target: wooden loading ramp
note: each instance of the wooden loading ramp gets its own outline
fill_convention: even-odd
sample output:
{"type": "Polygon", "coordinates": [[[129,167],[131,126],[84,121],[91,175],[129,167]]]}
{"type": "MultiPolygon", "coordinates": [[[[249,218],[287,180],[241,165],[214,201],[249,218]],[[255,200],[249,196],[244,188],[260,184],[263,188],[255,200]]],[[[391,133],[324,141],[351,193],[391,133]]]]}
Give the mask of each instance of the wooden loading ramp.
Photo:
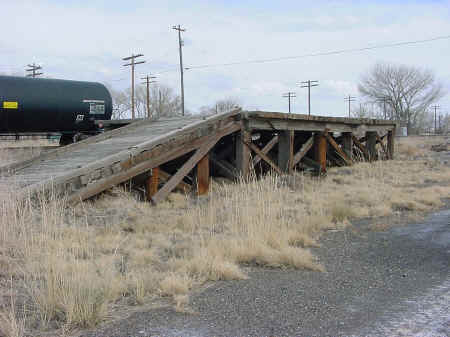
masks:
{"type": "Polygon", "coordinates": [[[68,146],[62,147],[35,158],[0,168],[0,185],[13,186],[26,195],[51,190],[64,193],[73,201],[83,200],[131,179],[144,176],[147,196],[153,202],[161,202],[174,188],[194,189],[200,194],[207,193],[210,176],[217,175],[231,178],[246,177],[252,170],[258,175],[273,169],[279,173],[291,173],[294,169],[311,168],[323,173],[329,165],[351,165],[355,159],[361,158],[366,160],[389,159],[393,157],[395,125],[393,121],[325,117],[255,111],[251,112],[237,110],[209,117],[195,116],[139,121],[68,146]]]}

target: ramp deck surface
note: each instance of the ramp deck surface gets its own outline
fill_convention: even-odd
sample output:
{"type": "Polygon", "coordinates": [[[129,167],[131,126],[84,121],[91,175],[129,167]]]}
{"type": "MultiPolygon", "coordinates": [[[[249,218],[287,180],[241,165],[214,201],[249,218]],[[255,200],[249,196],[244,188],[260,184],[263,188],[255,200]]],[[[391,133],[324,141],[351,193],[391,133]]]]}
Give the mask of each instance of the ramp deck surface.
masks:
{"type": "Polygon", "coordinates": [[[177,130],[181,130],[188,125],[202,120],[202,117],[196,116],[194,117],[172,118],[162,119],[150,122],[140,122],[135,124],[131,124],[123,128],[105,134],[90,138],[86,141],[70,145],[56,150],[32,161],[25,162],[18,166],[11,165],[10,169],[14,170],[14,174],[4,176],[1,180],[0,185],[13,186],[20,189],[54,179],[67,174],[71,171],[84,167],[89,164],[116,154],[123,151],[127,151],[134,148],[139,144],[150,141],[177,130]]]}

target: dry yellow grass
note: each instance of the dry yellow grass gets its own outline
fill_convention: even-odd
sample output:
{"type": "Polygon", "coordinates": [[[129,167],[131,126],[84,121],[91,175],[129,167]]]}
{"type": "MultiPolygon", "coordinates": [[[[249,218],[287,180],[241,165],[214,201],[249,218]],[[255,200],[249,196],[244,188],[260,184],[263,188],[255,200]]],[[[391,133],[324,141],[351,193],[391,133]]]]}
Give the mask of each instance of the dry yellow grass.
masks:
{"type": "MultiPolygon", "coordinates": [[[[36,325],[32,317],[38,317],[38,327],[91,327],[106,318],[113,307],[147,303],[159,297],[169,297],[178,311],[184,311],[189,302],[188,295],[191,290],[207,281],[246,279],[244,266],[249,264],[277,268],[294,268],[320,271],[324,269],[307,247],[317,247],[320,234],[323,230],[341,228],[349,224],[348,219],[355,217],[375,217],[402,211],[427,211],[443,205],[441,199],[450,195],[450,169],[420,157],[413,150],[415,160],[362,163],[350,167],[330,169],[327,177],[319,180],[299,174],[288,177],[272,175],[245,183],[230,184],[214,183],[208,198],[192,199],[176,193],[156,207],[137,201],[131,193],[118,189],[105,193],[97,199],[69,208],[59,199],[20,203],[15,200],[12,192],[0,202],[0,289],[6,291],[11,277],[20,296],[13,298],[0,294],[0,331],[11,336],[20,336],[20,321],[15,317],[23,317],[24,305],[29,315],[29,326],[36,325]]],[[[411,150],[399,144],[400,156],[411,158],[411,150]]]]}

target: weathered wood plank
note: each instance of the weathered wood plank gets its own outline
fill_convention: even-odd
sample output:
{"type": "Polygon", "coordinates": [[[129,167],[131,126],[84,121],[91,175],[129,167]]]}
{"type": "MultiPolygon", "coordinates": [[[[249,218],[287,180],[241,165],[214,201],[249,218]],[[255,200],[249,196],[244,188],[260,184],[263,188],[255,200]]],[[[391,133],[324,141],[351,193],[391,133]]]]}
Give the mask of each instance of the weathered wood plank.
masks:
{"type": "Polygon", "coordinates": [[[319,163],[321,168],[321,173],[326,172],[327,154],[327,140],[323,132],[321,132],[314,135],[315,139],[314,143],[315,147],[315,161],[319,163]]]}
{"type": "Polygon", "coordinates": [[[298,164],[307,153],[312,147],[314,144],[314,133],[302,146],[300,150],[295,154],[293,160],[293,164],[294,166],[298,164]]]}
{"type": "MultiPolygon", "coordinates": [[[[183,181],[181,181],[175,188],[175,190],[178,190],[184,193],[188,193],[192,188],[192,187],[190,184],[186,183],[183,181]]],[[[167,181],[173,176],[168,173],[160,169],[159,170],[159,178],[164,181],[167,181]]]]}
{"type": "Polygon", "coordinates": [[[282,170],[265,154],[255,145],[250,141],[250,142],[245,143],[246,146],[257,154],[274,169],[277,173],[282,174],[282,170]]]}
{"type": "Polygon", "coordinates": [[[208,193],[209,189],[210,178],[209,163],[209,156],[207,153],[197,164],[197,191],[198,195],[204,195],[208,193]]]}
{"type": "MultiPolygon", "coordinates": [[[[196,149],[209,140],[211,136],[203,136],[185,143],[182,145],[172,146],[172,144],[166,148],[162,145],[162,149],[158,147],[154,148],[148,152],[146,159],[140,162],[135,162],[134,165],[125,170],[120,169],[111,175],[92,182],[76,191],[73,191],[73,195],[69,199],[75,202],[86,199],[107,189],[123,182],[154,167],[159,166],[167,162],[179,157],[196,149]]],[[[79,171],[63,178],[58,178],[50,182],[46,182],[32,187],[23,193],[33,193],[37,190],[42,190],[52,186],[64,184],[65,182],[77,180],[79,176],[79,171]]],[[[231,122],[228,126],[222,128],[213,135],[219,139],[226,135],[237,131],[241,126],[231,122]]],[[[115,164],[120,165],[120,161],[115,164]]]]}
{"type": "Polygon", "coordinates": [[[234,180],[238,178],[239,177],[239,173],[237,172],[236,168],[226,161],[218,158],[212,153],[210,153],[210,159],[213,165],[217,167],[223,175],[229,179],[234,180]]]}
{"type": "Polygon", "coordinates": [[[151,201],[153,196],[157,193],[158,189],[159,181],[159,169],[160,168],[156,167],[152,169],[151,174],[147,179],[147,201],[151,201]]]}
{"type": "Polygon", "coordinates": [[[278,144],[278,166],[283,172],[288,173],[292,173],[293,169],[294,143],[294,131],[287,131],[281,130],[278,136],[279,139],[278,144]]]}
{"type": "Polygon", "coordinates": [[[386,147],[383,141],[382,137],[380,137],[377,133],[376,138],[377,143],[379,143],[383,151],[384,155],[384,156],[388,157],[388,152],[386,147]]]}
{"type": "MultiPolygon", "coordinates": [[[[278,137],[276,134],[261,150],[262,152],[267,155],[270,150],[278,143],[278,137]]],[[[258,155],[256,155],[253,159],[253,166],[256,166],[259,162],[261,159],[262,158],[258,155]]]]}
{"type": "Polygon", "coordinates": [[[366,147],[369,155],[369,160],[371,161],[376,160],[377,156],[376,147],[377,137],[377,133],[372,131],[368,131],[366,134],[367,139],[366,143],[366,147]]]}
{"type": "Polygon", "coordinates": [[[349,158],[349,159],[353,161],[353,142],[352,133],[348,132],[342,134],[342,147],[345,152],[349,158]]]}
{"type": "Polygon", "coordinates": [[[249,176],[250,173],[251,155],[250,151],[247,146],[243,145],[251,141],[251,133],[242,122],[241,131],[236,134],[235,142],[236,150],[236,167],[240,175],[245,179],[249,176]]]}
{"type": "Polygon", "coordinates": [[[347,165],[352,165],[353,163],[351,159],[349,158],[348,157],[338,144],[335,141],[331,135],[327,132],[326,131],[325,135],[328,141],[328,142],[335,150],[344,161],[347,165]]]}
{"type": "Polygon", "coordinates": [[[166,183],[151,199],[154,204],[158,203],[167,197],[168,195],[195,166],[210,150],[217,142],[219,140],[216,136],[208,142],[200,147],[191,157],[166,183]]]}
{"type": "Polygon", "coordinates": [[[354,144],[360,149],[364,156],[365,160],[369,160],[369,155],[368,151],[364,145],[360,142],[359,141],[357,137],[353,135],[352,137],[353,141],[354,144]]]}
{"type": "Polygon", "coordinates": [[[395,138],[395,129],[393,130],[388,131],[387,138],[388,157],[390,160],[394,159],[395,138]]]}

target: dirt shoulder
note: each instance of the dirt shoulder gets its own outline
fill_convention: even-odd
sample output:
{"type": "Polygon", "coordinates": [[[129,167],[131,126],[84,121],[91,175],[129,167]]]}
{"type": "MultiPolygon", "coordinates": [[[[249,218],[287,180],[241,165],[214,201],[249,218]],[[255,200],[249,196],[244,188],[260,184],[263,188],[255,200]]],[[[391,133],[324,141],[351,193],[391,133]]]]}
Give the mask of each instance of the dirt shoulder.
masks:
{"type": "MultiPolygon", "coordinates": [[[[353,222],[351,227],[344,230],[327,232],[322,236],[321,247],[314,250],[327,272],[254,268],[247,267],[249,279],[239,281],[217,282],[192,295],[190,307],[194,313],[179,313],[169,307],[134,314],[130,317],[98,330],[78,335],[83,337],[146,336],[344,336],[374,333],[379,325],[384,326],[391,324],[388,319],[405,310],[408,300],[422,295],[428,290],[443,284],[450,276],[449,226],[450,208],[448,202],[445,209],[431,215],[416,223],[399,225],[406,218],[398,217],[390,219],[398,225],[387,227],[385,231],[374,230],[370,222],[363,220],[353,222]]],[[[381,329],[375,335],[383,335],[381,329]]],[[[391,337],[396,334],[389,330],[391,337]]]]}

